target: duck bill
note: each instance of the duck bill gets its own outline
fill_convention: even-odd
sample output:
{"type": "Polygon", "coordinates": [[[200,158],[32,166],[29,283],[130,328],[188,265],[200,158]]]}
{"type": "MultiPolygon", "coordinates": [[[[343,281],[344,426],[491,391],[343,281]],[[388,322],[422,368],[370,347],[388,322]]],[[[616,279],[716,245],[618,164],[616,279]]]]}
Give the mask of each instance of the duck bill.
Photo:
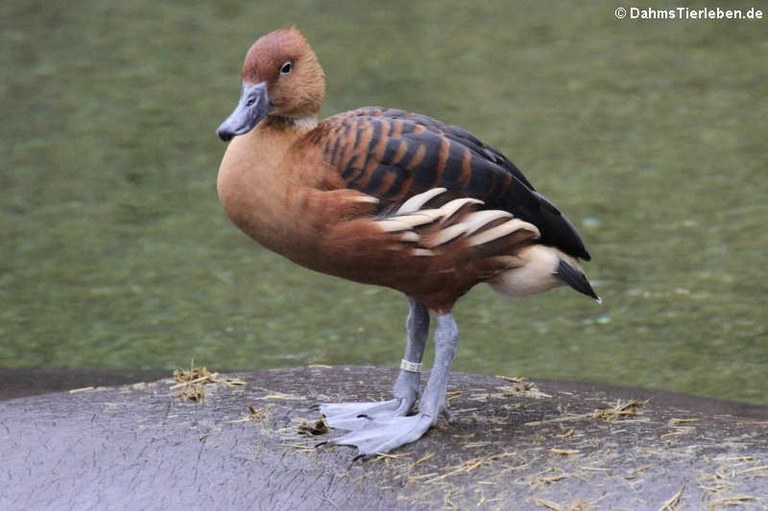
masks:
{"type": "Polygon", "coordinates": [[[590,297],[597,301],[599,303],[601,303],[601,299],[594,290],[585,274],[581,271],[565,261],[561,259],[554,274],[558,278],[578,292],[590,297]]]}
{"type": "Polygon", "coordinates": [[[243,83],[241,96],[235,109],[230,115],[219,127],[217,131],[218,137],[223,141],[227,142],[231,140],[236,136],[245,134],[252,130],[259,122],[270,113],[271,107],[267,91],[266,83],[261,82],[254,84],[243,83]]]}

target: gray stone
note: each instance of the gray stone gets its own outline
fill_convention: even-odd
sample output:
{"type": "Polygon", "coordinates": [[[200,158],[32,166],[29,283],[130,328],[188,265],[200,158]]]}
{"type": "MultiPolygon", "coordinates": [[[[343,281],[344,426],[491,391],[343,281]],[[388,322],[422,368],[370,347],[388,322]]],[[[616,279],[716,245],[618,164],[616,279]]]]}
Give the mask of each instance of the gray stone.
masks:
{"type": "Polygon", "coordinates": [[[353,448],[315,446],[336,432],[311,434],[319,413],[313,407],[317,402],[387,398],[395,370],[361,367],[315,367],[222,375],[203,386],[204,398],[197,403],[179,396],[186,388],[170,380],[25,397],[0,402],[0,510],[71,509],[321,509],[325,510],[426,509],[598,509],[659,510],[668,502],[670,509],[745,509],[766,509],[768,498],[768,414],[764,407],[732,404],[644,390],[628,390],[558,382],[525,382],[454,373],[450,383],[453,424],[440,424],[420,440],[385,456],[356,461],[353,448]]]}

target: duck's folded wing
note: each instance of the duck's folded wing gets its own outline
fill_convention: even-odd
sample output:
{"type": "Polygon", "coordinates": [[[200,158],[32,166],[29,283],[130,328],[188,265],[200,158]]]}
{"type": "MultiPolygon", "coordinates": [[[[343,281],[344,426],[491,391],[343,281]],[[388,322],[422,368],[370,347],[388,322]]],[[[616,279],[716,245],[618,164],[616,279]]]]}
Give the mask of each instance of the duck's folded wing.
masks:
{"type": "Polygon", "coordinates": [[[335,170],[346,186],[378,198],[383,206],[398,204],[410,197],[436,187],[446,188],[453,197],[471,197],[483,201],[487,209],[501,209],[540,228],[542,242],[556,246],[568,254],[588,260],[590,257],[578,233],[568,219],[550,202],[535,190],[519,169],[500,153],[464,130],[421,115],[396,110],[371,107],[341,114],[327,119],[317,129],[315,142],[320,145],[323,160],[335,170]]]}

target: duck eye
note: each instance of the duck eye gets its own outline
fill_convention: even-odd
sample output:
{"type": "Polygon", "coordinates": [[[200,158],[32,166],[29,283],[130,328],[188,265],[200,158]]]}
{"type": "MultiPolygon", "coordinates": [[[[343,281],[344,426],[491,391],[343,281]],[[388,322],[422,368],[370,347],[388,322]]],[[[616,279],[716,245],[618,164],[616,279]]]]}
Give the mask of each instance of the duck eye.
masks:
{"type": "Polygon", "coordinates": [[[281,66],[280,70],[280,74],[283,75],[287,75],[291,73],[293,67],[293,63],[291,61],[287,61],[281,66]]]}

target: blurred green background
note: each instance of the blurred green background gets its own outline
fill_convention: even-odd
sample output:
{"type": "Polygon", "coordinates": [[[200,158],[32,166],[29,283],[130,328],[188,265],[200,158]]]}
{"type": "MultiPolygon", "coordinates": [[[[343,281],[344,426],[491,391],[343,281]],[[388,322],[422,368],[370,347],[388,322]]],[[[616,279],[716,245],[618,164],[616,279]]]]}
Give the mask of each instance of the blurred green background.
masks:
{"type": "MultiPolygon", "coordinates": [[[[595,259],[586,267],[604,301],[602,306],[565,289],[524,301],[507,301],[480,285],[455,310],[463,334],[454,370],[631,385],[768,404],[768,294],[766,221],[768,217],[768,21],[666,21],[616,20],[617,3],[413,1],[219,1],[196,6],[180,1],[6,1],[0,5],[3,120],[0,126],[0,367],[174,368],[194,363],[220,369],[256,369],[317,363],[397,365],[404,342],[405,300],[394,291],[363,286],[308,272],[255,245],[230,224],[221,210],[215,191],[216,172],[225,147],[213,132],[231,110],[239,93],[239,71],[245,51],[258,35],[294,23],[309,37],[328,75],[325,115],[366,105],[392,106],[422,112],[470,130],[508,155],[539,189],[567,213],[584,236],[595,259]]],[[[724,8],[753,8],[755,3],[721,2],[724,8]]],[[[657,8],[699,4],[653,2],[657,8]]]]}

